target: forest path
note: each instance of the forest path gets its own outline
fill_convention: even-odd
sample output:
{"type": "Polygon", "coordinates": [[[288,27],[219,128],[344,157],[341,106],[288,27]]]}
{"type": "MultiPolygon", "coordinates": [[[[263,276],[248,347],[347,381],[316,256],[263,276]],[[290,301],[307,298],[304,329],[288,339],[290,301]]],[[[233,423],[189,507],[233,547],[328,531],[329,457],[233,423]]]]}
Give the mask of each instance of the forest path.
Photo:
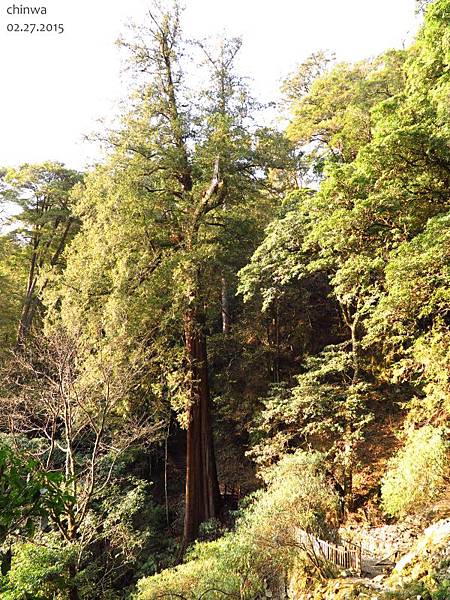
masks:
{"type": "Polygon", "coordinates": [[[390,557],[376,555],[359,545],[343,540],[338,544],[334,544],[316,537],[302,530],[297,530],[297,538],[301,545],[313,552],[317,556],[319,556],[343,570],[349,572],[349,576],[356,575],[364,579],[372,579],[389,571],[393,568],[394,564],[390,557]]]}
{"type": "Polygon", "coordinates": [[[388,559],[381,557],[368,557],[363,554],[361,564],[361,575],[366,578],[372,579],[380,575],[383,575],[389,571],[394,567],[394,563],[388,559]]]}

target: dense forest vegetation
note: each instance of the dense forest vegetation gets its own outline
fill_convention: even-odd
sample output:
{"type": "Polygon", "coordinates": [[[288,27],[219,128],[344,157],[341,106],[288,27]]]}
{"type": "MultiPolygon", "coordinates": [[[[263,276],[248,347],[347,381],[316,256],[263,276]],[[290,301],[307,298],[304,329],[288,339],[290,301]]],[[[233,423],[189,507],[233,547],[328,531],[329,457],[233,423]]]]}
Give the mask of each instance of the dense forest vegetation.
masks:
{"type": "MultiPolygon", "coordinates": [[[[100,134],[106,158],[84,174],[53,162],[0,169],[0,200],[4,215],[0,239],[0,596],[6,600],[102,600],[170,598],[197,599],[287,597],[286,581],[295,575],[297,590],[292,598],[334,598],[318,590],[339,575],[299,537],[299,530],[331,543],[339,539],[339,527],[395,523],[427,514],[439,502],[448,508],[450,387],[450,0],[421,3],[424,22],[412,46],[353,64],[337,63],[331,54],[317,50],[284,80],[282,115],[289,114],[284,129],[268,127],[265,111],[235,67],[242,41],[234,38],[211,44],[184,39],[180,6],[150,12],[148,22],[120,41],[135,87],[117,126],[100,134]]],[[[450,577],[411,582],[414,589],[341,597],[450,599],[450,577]]]]}

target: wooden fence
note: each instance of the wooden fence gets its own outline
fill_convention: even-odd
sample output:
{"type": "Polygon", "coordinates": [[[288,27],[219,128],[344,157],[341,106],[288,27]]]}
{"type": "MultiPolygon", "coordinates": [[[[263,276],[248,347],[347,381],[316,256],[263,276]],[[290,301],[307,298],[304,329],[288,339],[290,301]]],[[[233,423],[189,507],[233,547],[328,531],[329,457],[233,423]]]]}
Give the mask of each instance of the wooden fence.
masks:
{"type": "Polygon", "coordinates": [[[316,538],[310,534],[302,530],[297,531],[298,540],[308,551],[313,551],[315,555],[330,562],[339,567],[360,574],[361,572],[361,547],[345,541],[342,545],[336,545],[326,541],[316,538]]]}

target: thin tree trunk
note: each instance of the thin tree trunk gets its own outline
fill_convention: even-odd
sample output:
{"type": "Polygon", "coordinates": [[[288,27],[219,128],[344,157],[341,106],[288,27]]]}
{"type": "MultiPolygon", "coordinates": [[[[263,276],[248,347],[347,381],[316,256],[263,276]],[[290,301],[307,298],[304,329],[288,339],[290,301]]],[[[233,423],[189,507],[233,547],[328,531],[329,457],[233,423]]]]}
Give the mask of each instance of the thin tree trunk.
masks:
{"type": "MultiPolygon", "coordinates": [[[[19,323],[17,338],[17,348],[24,345],[31,328],[36,310],[40,302],[38,297],[44,290],[49,280],[42,282],[39,290],[36,290],[38,279],[38,275],[44,264],[43,257],[38,261],[38,249],[41,244],[40,236],[37,235],[33,244],[33,252],[30,265],[26,294],[19,323]]],[[[65,248],[72,226],[75,222],[74,217],[69,217],[56,249],[49,262],[50,267],[55,266],[59,260],[65,248]]],[[[52,243],[53,237],[47,243],[47,248],[52,243]]]]}
{"type": "Polygon", "coordinates": [[[70,585],[68,592],[68,596],[69,600],[79,600],[79,596],[77,587],[73,580],[76,577],[77,571],[76,565],[71,563],[68,569],[69,569],[70,585]]]}
{"type": "MultiPolygon", "coordinates": [[[[353,416],[350,408],[346,415],[346,420],[344,434],[343,478],[345,513],[347,514],[353,510],[354,504],[353,486],[354,448],[354,425],[352,421],[353,416]]],[[[353,365],[352,388],[359,383],[361,374],[360,359],[360,349],[359,328],[360,318],[358,312],[350,317],[350,310],[348,309],[343,311],[345,321],[350,330],[351,336],[352,359],[353,365]]]]}
{"type": "Polygon", "coordinates": [[[40,241],[35,239],[33,243],[33,251],[30,263],[26,293],[19,322],[17,337],[17,347],[19,347],[23,344],[28,332],[31,322],[32,315],[34,311],[33,303],[34,299],[34,293],[37,281],[36,271],[37,269],[37,249],[40,241]]]}
{"type": "Polygon", "coordinates": [[[343,478],[344,500],[344,511],[346,515],[353,510],[354,501],[353,494],[353,473],[354,451],[352,439],[353,432],[350,424],[348,421],[346,425],[344,448],[343,465],[343,478]]]}
{"type": "Polygon", "coordinates": [[[210,396],[208,380],[208,370],[206,344],[206,337],[200,320],[195,310],[190,309],[185,316],[185,341],[191,380],[191,403],[187,436],[187,455],[184,532],[183,547],[196,539],[201,523],[218,515],[221,502],[217,474],[214,450],[210,409],[210,396]]]}
{"type": "Polygon", "coordinates": [[[29,290],[27,292],[19,322],[16,347],[17,349],[24,345],[29,333],[35,312],[36,308],[38,304],[38,299],[33,296],[34,292],[35,285],[33,283],[33,287],[29,290]]]}
{"type": "Polygon", "coordinates": [[[164,468],[164,485],[165,503],[166,523],[169,527],[169,515],[168,492],[168,442],[170,431],[170,415],[169,417],[169,421],[166,434],[165,441],[165,445],[164,468]]]}
{"type": "Polygon", "coordinates": [[[229,297],[229,292],[228,283],[225,276],[222,275],[221,280],[221,303],[222,325],[222,330],[225,335],[230,334],[231,322],[230,314],[229,297]]]}

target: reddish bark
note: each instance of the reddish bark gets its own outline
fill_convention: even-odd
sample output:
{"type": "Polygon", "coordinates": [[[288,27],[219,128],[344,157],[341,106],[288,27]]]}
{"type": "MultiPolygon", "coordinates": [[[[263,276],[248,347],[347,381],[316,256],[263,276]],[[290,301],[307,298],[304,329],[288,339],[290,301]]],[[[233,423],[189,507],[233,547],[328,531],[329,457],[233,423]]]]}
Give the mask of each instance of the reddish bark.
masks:
{"type": "Polygon", "coordinates": [[[208,371],[206,338],[202,325],[195,312],[191,309],[185,316],[185,342],[189,365],[191,380],[191,403],[187,436],[186,490],[185,497],[184,546],[195,540],[201,523],[218,515],[221,501],[218,482],[211,423],[210,394],[208,380],[208,371]]]}

